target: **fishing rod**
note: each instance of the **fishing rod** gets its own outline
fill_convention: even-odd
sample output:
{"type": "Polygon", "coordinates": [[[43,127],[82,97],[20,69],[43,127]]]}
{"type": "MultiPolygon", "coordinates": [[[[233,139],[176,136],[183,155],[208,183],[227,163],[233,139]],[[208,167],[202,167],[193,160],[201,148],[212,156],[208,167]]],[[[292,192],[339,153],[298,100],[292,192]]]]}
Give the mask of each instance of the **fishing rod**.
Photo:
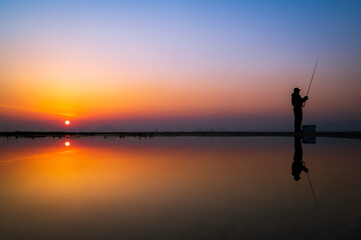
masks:
{"type": "MultiPolygon", "coordinates": [[[[309,94],[309,93],[313,80],[315,74],[319,59],[320,55],[318,55],[314,69],[311,79],[308,89],[306,96],[310,95],[309,94]]],[[[303,104],[303,108],[305,105],[305,101],[303,104]]]]}
{"type": "MultiPolygon", "coordinates": [[[[319,209],[318,200],[317,202],[316,196],[314,192],[314,191],[311,181],[308,171],[307,172],[306,171],[309,183],[313,196],[317,209],[319,209]]],[[[306,168],[306,165],[304,161],[303,163],[306,168]]]]}

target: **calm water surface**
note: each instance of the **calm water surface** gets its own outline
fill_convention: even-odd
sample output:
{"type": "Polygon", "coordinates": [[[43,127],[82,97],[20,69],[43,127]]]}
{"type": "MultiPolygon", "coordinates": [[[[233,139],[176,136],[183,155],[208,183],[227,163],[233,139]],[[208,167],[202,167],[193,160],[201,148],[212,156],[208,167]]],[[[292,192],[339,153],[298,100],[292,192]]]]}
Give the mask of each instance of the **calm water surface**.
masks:
{"type": "Polygon", "coordinates": [[[122,138],[37,139],[33,140],[0,138],[0,240],[13,239],[306,239],[361,239],[361,182],[360,178],[361,164],[361,140],[318,138],[316,144],[303,144],[290,137],[277,138],[247,137],[231,138],[213,137],[207,138],[187,137],[159,138],[150,139],[122,138]]]}

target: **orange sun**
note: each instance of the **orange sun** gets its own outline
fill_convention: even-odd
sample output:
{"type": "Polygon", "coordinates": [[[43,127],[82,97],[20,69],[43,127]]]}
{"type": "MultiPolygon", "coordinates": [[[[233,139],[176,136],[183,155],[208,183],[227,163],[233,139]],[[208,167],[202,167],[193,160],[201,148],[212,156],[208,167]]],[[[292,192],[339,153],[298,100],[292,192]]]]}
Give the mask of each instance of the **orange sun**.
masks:
{"type": "Polygon", "coordinates": [[[67,119],[65,122],[66,125],[69,125],[70,123],[69,119],[68,121],[67,119]]]}
{"type": "Polygon", "coordinates": [[[65,142],[65,146],[68,146],[66,147],[70,146],[70,142],[66,141],[68,142],[65,142]]]}

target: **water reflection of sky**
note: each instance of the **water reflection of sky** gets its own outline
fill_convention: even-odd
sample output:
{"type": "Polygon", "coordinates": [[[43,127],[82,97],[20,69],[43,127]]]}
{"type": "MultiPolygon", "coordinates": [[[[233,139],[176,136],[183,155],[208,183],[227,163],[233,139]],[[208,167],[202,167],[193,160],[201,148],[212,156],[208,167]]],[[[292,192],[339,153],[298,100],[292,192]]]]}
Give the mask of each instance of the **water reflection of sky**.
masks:
{"type": "Polygon", "coordinates": [[[97,239],[113,237],[128,239],[149,239],[149,235],[157,239],[235,239],[239,238],[248,239],[266,238],[283,239],[300,239],[305,237],[321,239],[361,237],[361,196],[360,192],[361,182],[359,178],[361,146],[361,140],[318,138],[316,144],[302,144],[303,156],[314,191],[313,197],[306,171],[302,172],[300,181],[295,181],[291,173],[295,150],[294,138],[247,138],[204,138],[181,137],[177,138],[155,138],[151,139],[121,138],[38,139],[28,140],[0,139],[0,188],[0,231],[5,239],[25,238],[30,235],[40,239],[88,238],[97,239]],[[318,210],[314,196],[319,206],[318,210]],[[65,142],[71,143],[66,147],[65,142]]]}

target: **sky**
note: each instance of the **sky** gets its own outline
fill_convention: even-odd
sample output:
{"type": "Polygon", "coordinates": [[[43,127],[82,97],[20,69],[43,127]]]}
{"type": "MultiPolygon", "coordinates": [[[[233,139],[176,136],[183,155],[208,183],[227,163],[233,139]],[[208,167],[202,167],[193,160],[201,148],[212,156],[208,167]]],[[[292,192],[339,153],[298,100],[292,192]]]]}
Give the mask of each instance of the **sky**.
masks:
{"type": "Polygon", "coordinates": [[[15,1],[0,1],[0,131],[154,131],[188,131],[201,130],[254,131],[293,131],[293,115],[290,97],[294,87],[300,87],[302,96],[306,95],[317,55],[321,55],[304,113],[304,124],[316,124],[318,130],[343,131],[361,130],[361,27],[361,2],[356,0],[334,1],[124,1],[15,1]],[[70,126],[65,126],[64,120],[71,120],[70,126]]]}

